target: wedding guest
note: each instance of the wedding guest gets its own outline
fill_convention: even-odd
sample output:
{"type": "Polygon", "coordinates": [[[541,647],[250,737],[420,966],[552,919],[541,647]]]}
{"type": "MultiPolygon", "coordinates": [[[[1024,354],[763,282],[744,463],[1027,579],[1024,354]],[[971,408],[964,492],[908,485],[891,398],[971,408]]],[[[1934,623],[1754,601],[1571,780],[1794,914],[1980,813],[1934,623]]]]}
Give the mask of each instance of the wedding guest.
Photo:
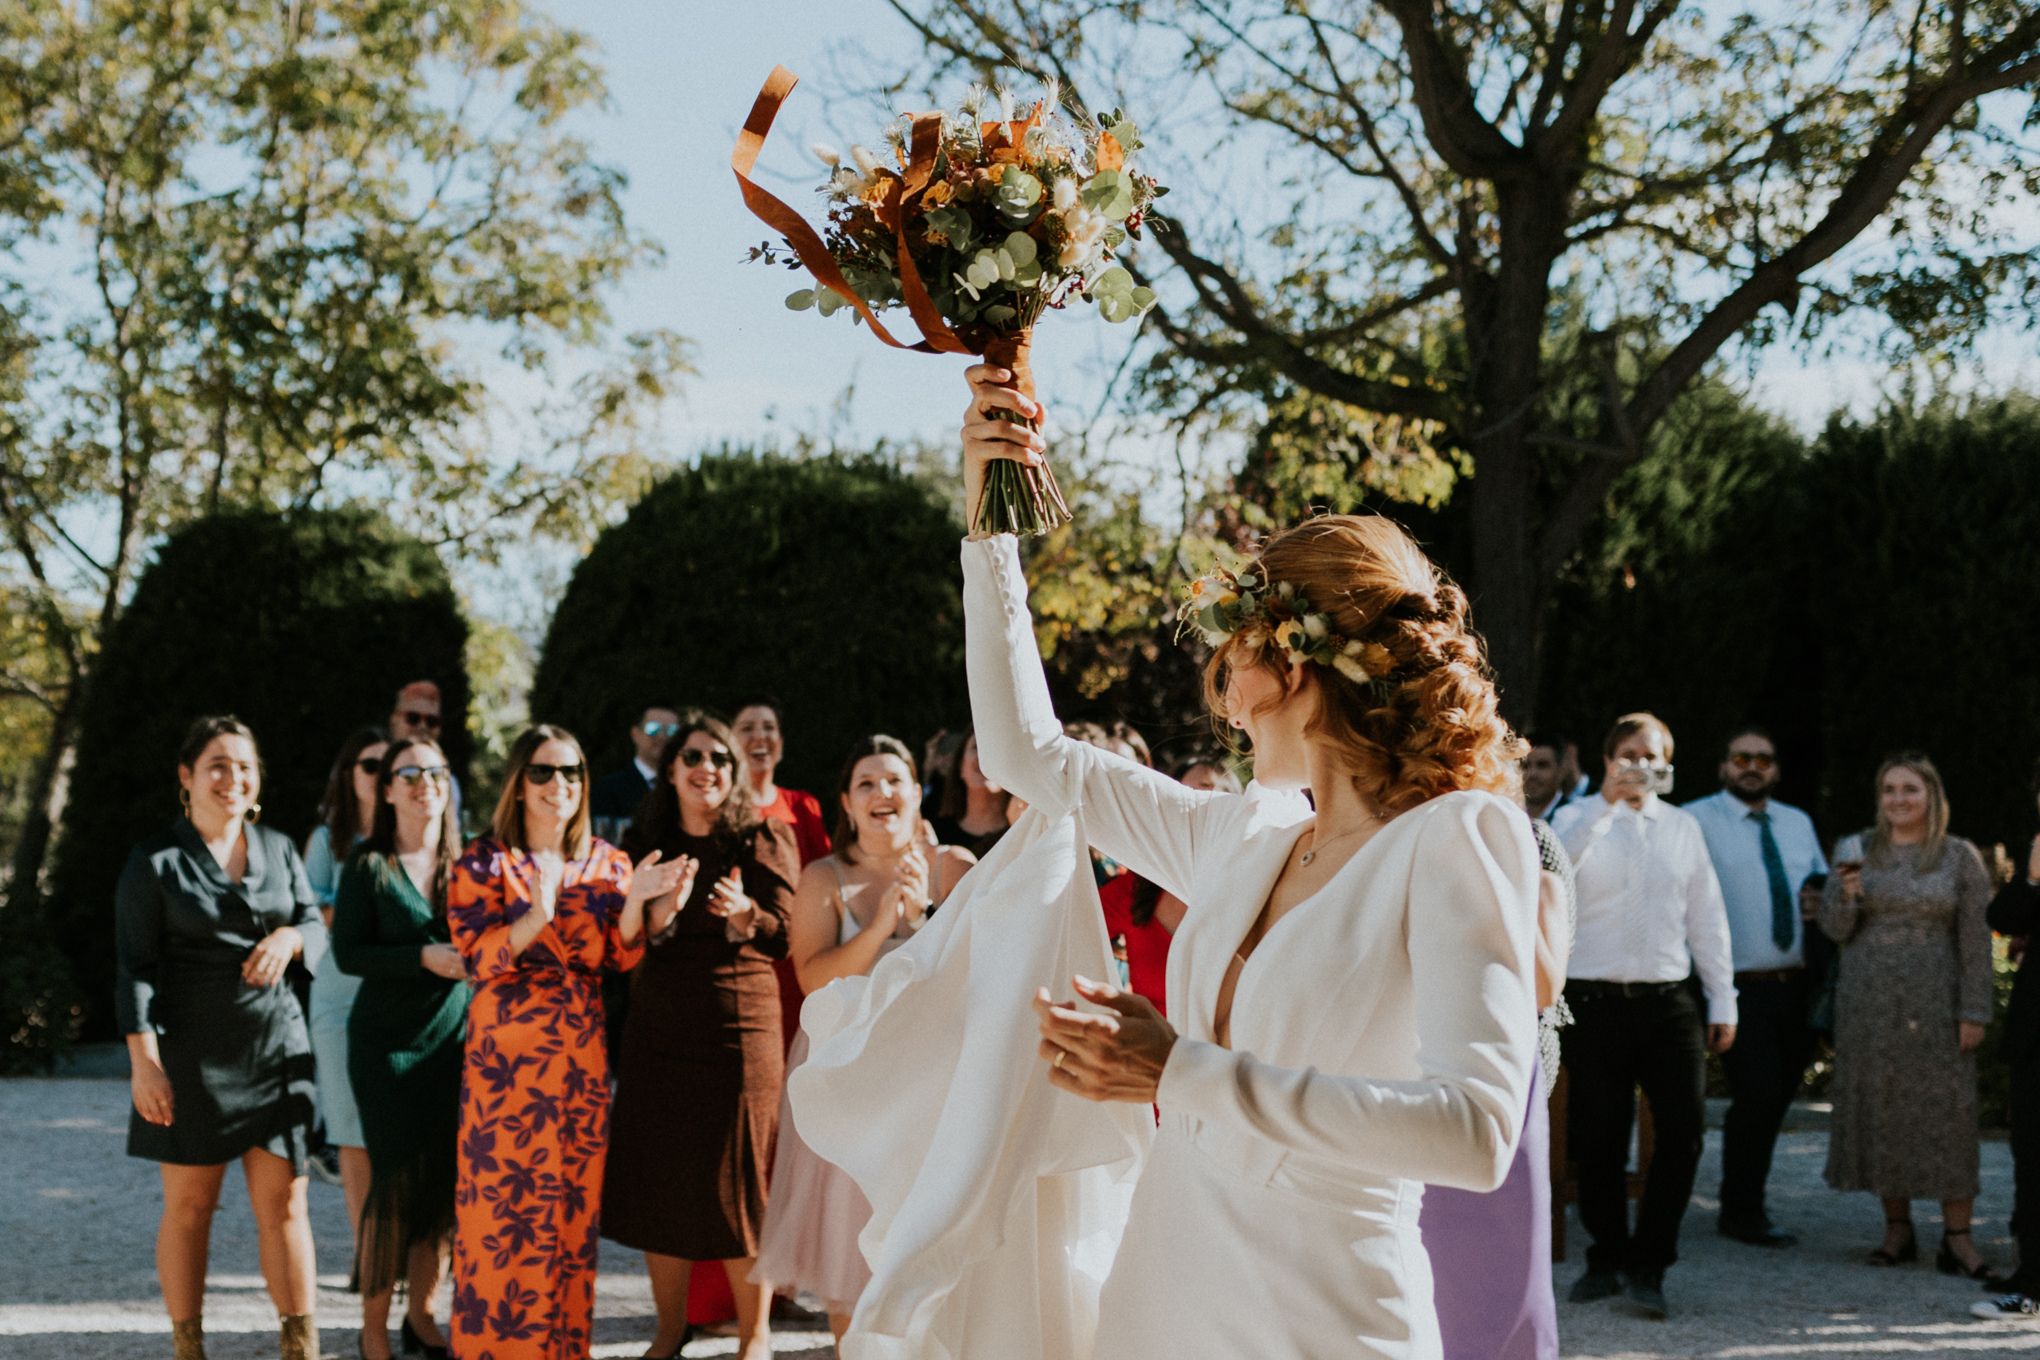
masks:
{"type": "MultiPolygon", "coordinates": [[[[329,1143],[337,1149],[341,1182],[351,1230],[358,1235],[361,1210],[369,1188],[370,1165],[348,1068],[347,1025],[361,981],[340,969],[330,948],[321,951],[312,967],[309,1026],[319,1105],[329,1143]]],[[[304,855],[308,883],[320,907],[323,923],[330,929],[342,865],[355,845],[371,833],[376,802],[375,784],[388,743],[382,729],[366,726],[348,736],[333,764],[319,807],[320,822],[308,839],[304,855]]]]}
{"type": "Polygon", "coordinates": [[[647,915],[648,949],[632,990],[632,1024],[625,1033],[609,1165],[603,1186],[603,1234],[645,1253],[658,1320],[649,1355],[671,1356],[681,1345],[693,1262],[720,1261],[738,1306],[740,1360],[764,1360],[771,1353],[766,1289],[750,1283],[766,1203],[768,1171],[785,1069],[779,994],[771,962],[787,953],[786,919],[800,866],[792,827],[757,814],[730,728],[700,710],[687,710],[661,757],[658,780],[631,832],[631,850],[691,861],[697,866],[687,888],[655,898],[647,915]]]}
{"type": "MultiPolygon", "coordinates": [[[[853,746],[837,783],[836,852],[804,867],[788,918],[789,953],[806,993],[841,978],[867,974],[883,955],[910,937],[976,861],[959,847],[939,847],[931,856],[921,847],[918,776],[908,747],[891,736],[873,735],[853,746]]],[[[793,1128],[788,1103],[781,1101],[779,1141],[753,1281],[789,1296],[805,1292],[821,1299],[839,1344],[869,1273],[856,1239],[870,1217],[870,1207],[849,1176],[811,1151],[793,1128]]],[[[789,1072],[806,1058],[808,1037],[802,1033],[788,1059],[789,1072]]]]}
{"type": "Polygon", "coordinates": [[[1605,738],[1602,796],[1562,807],[1552,825],[1574,863],[1578,897],[1578,924],[1565,995],[1574,1022],[1562,1035],[1564,1061],[1571,1074],[1568,1113],[1581,1219],[1590,1237],[1586,1270],[1571,1288],[1573,1302],[1591,1302],[1623,1291],[1646,1316],[1668,1316],[1663,1277],[1678,1258],[1677,1240],[1700,1158],[1704,1125],[1705,1054],[1728,1052],[1736,1035],[1737,1004],[1725,907],[1698,820],[1660,797],[1670,789],[1674,748],[1671,730],[1651,713],[1633,713],[1618,719],[1605,738]],[[1626,1167],[1638,1085],[1650,1103],[1656,1131],[1653,1155],[1633,1230],[1629,1221],[1626,1167]],[[1687,979],[1697,970],[1707,1005],[1703,1019],[1687,979]]]}
{"type": "Polygon", "coordinates": [[[450,872],[460,849],[450,803],[451,771],[437,742],[413,737],[391,743],[374,781],[372,831],[344,865],[334,915],[331,947],[342,971],[363,980],[349,1024],[349,1074],[360,1111],[373,1178],[357,1229],[356,1281],[362,1304],[361,1360],[391,1360],[387,1327],[393,1291],[401,1278],[408,1288],[400,1341],[405,1352],[445,1357],[446,1343],[430,1312],[454,1218],[464,1025],[470,996],[464,963],[453,945],[445,908],[450,872]]]}
{"type": "Polygon", "coordinates": [[[921,760],[923,783],[922,814],[924,822],[937,815],[951,796],[951,789],[960,779],[959,764],[965,733],[944,728],[937,730],[924,745],[921,760]]]}
{"type": "Polygon", "coordinates": [[[678,726],[678,711],[670,705],[653,704],[646,706],[628,732],[634,756],[629,764],[608,774],[594,784],[590,796],[593,834],[618,845],[652,786],[659,754],[678,726]]]}
{"type": "Polygon", "coordinates": [[[998,842],[1017,815],[1010,807],[1011,794],[985,777],[974,732],[966,733],[958,760],[958,778],[947,787],[946,798],[929,822],[940,844],[961,846],[980,859],[998,842]]]}
{"type": "Polygon", "coordinates": [[[692,865],[652,854],[634,868],[621,851],[592,836],[585,792],[587,765],[579,743],[567,729],[540,723],[513,742],[490,832],[467,847],[452,871],[447,892],[451,933],[472,985],[461,1088],[451,1353],[460,1360],[575,1360],[590,1352],[601,1196],[610,1124],[609,1069],[603,1045],[600,980],[603,969],[630,969],[642,955],[646,900],[688,886],[692,865]]]}
{"type": "Polygon", "coordinates": [[[784,754],[782,711],[776,699],[754,697],[739,705],[730,724],[750,789],[752,803],[760,817],[783,822],[792,828],[803,866],[830,854],[831,838],[820,800],[812,793],[780,786],[775,779],[784,754]]]}
{"type": "Polygon", "coordinates": [[[1551,1266],[1551,1191],[1548,1099],[1560,1062],[1559,1029],[1568,1019],[1561,997],[1578,909],[1571,861],[1552,827],[1534,815],[1530,820],[1539,850],[1539,922],[1536,979],[1540,1047],[1539,1068],[1527,1102],[1523,1133],[1503,1185],[1485,1194],[1444,1186],[1426,1186],[1419,1223],[1431,1259],[1444,1360],[1558,1360],[1558,1332],[1551,1266]]]}
{"type": "Polygon", "coordinates": [[[1886,1224],[1883,1241],[1866,1259],[1884,1267],[1915,1259],[1918,1248],[1909,1202],[1922,1198],[1942,1201],[1943,1231],[1937,1268],[1987,1282],[1993,1275],[1971,1239],[1971,1214],[1979,1183],[1978,1100],[1975,1054],[1993,1010],[1992,965],[1986,913],[1993,887],[1976,847],[1948,833],[1950,809],[1940,775],[1924,755],[1906,754],[1886,759],[1876,776],[1877,816],[1873,829],[1839,842],[1819,911],[1819,925],[1841,948],[1837,988],[1833,1111],[1825,1178],[1837,1190],[1867,1190],[1881,1197],[1886,1224]]]}
{"type": "Polygon", "coordinates": [[[1558,809],[1576,800],[1574,778],[1568,768],[1566,752],[1575,752],[1570,770],[1577,770],[1576,743],[1554,732],[1530,733],[1526,738],[1531,748],[1522,761],[1522,788],[1525,805],[1532,817],[1549,823],[1558,809]]]}
{"type": "MultiPolygon", "coordinates": [[[[1972,1312],[1986,1318],[2030,1318],[2040,1314],[2040,1000],[2039,965],[2034,964],[2035,952],[2029,948],[2021,956],[2004,1022],[2003,1046],[2010,1069],[2010,1138],[2015,1177],[2012,1227],[2019,1250],[2019,1265],[2003,1282],[2001,1296],[1975,1305],[1972,1312]]],[[[2011,937],[2029,937],[2040,932],[2040,834],[2035,835],[2021,864],[1993,899],[1986,913],[1992,930],[2011,937]]],[[[2031,791],[2040,803],[2040,764],[2036,764],[2031,791]]]]}
{"type": "MultiPolygon", "coordinates": [[[[429,679],[410,681],[398,690],[386,727],[391,740],[420,738],[436,742],[440,740],[443,723],[441,690],[437,683],[429,679]]],[[[456,774],[449,785],[452,810],[456,826],[463,825],[463,793],[456,774]]]]}
{"type": "Polygon", "coordinates": [[[127,1142],[129,1155],[159,1163],[164,1206],[156,1237],[156,1264],[177,1360],[204,1360],[202,1310],[211,1230],[228,1163],[242,1166],[258,1236],[263,1277],[279,1316],[284,1360],[310,1360],[317,1355],[314,1249],[306,1197],[306,1158],[316,1095],[305,1020],[285,973],[324,928],[297,849],[287,836],[259,825],[262,767],[253,733],[233,717],[205,717],[192,724],[176,758],[181,817],[133,849],[116,887],[117,1018],[130,1054],[133,1107],[127,1142]]]}
{"type": "Polygon", "coordinates": [[[1775,1248],[1792,1246],[1797,1238],[1769,1220],[1765,1192],[1779,1130],[1803,1079],[1813,1046],[1808,1014],[1813,999],[1806,962],[1800,895],[1809,878],[1828,872],[1817,834],[1809,815],[1772,797],[1783,772],[1774,740],[1762,728],[1747,727],[1730,737],[1720,768],[1721,791],[1685,806],[1699,823],[1723,895],[1729,927],[1739,1019],[1735,1045],[1721,1056],[1732,1099],[1724,1124],[1718,1231],[1747,1244],[1775,1248]]]}

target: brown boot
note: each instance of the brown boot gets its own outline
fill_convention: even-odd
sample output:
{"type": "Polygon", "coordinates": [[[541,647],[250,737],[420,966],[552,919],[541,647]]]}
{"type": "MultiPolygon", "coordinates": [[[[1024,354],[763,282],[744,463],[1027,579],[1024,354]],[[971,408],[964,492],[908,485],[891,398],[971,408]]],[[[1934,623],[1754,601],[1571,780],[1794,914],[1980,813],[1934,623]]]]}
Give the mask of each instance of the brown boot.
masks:
{"type": "Polygon", "coordinates": [[[173,1322],[173,1360],[207,1360],[204,1344],[202,1319],[195,1317],[187,1320],[173,1322]]]}
{"type": "Polygon", "coordinates": [[[280,1360],[319,1360],[320,1353],[318,1333],[313,1314],[283,1315],[280,1320],[280,1360]]]}

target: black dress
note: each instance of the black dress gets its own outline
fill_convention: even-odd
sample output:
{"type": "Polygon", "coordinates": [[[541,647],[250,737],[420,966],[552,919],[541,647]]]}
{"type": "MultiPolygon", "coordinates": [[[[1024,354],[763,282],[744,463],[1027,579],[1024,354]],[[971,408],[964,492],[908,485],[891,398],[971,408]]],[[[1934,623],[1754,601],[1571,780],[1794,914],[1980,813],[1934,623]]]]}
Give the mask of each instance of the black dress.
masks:
{"type": "Polygon", "coordinates": [[[162,1064],[173,1089],[173,1122],[166,1127],[149,1123],[132,1110],[127,1149],[131,1156],[180,1165],[222,1165],[255,1147],[286,1157],[302,1175],[314,1112],[313,1061],[305,1018],[288,977],[266,988],[244,983],[239,973],[249,953],[276,928],[295,925],[306,937],[307,953],[315,953],[323,924],[298,851],[287,837],[266,827],[246,827],[246,865],[241,884],[233,885],[189,821],[181,818],[133,849],[116,888],[117,1017],[123,1033],[157,1032],[162,1064]]]}
{"type": "Polygon", "coordinates": [[[771,960],[787,954],[786,918],[800,867],[793,830],[782,822],[766,821],[733,843],[677,834],[658,846],[632,844],[633,857],[657,847],[668,862],[685,853],[701,862],[689,899],[660,936],[653,938],[633,976],[630,1024],[624,1035],[602,1201],[601,1235],[626,1247],[691,1260],[724,1260],[756,1256],[785,1069],[780,995],[771,960]],[[717,879],[734,868],[741,874],[744,892],[761,908],[755,937],[738,943],[727,939],[724,922],[704,907],[717,879]]]}

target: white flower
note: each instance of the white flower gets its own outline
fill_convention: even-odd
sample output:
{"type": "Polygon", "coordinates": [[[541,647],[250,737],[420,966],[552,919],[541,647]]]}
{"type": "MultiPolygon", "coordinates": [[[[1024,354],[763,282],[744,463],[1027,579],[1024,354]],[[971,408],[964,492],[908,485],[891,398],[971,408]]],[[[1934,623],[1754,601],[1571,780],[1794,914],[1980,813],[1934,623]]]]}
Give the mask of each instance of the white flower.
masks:
{"type": "Polygon", "coordinates": [[[1052,196],[1053,207],[1056,211],[1066,213],[1078,205],[1080,192],[1079,187],[1074,176],[1066,176],[1055,181],[1052,196]]]}
{"type": "Polygon", "coordinates": [[[1338,673],[1357,684],[1367,683],[1371,678],[1362,664],[1353,656],[1342,653],[1333,658],[1332,665],[1338,673]]]}
{"type": "Polygon", "coordinates": [[[1306,634],[1313,639],[1320,639],[1326,636],[1329,630],[1327,621],[1324,616],[1317,614],[1307,614],[1303,616],[1302,623],[1306,634]]]}
{"type": "Polygon", "coordinates": [[[1065,243],[1059,250],[1057,260],[1059,266],[1065,270],[1080,271],[1094,255],[1096,244],[1077,240],[1072,240],[1065,243]]]}
{"type": "Polygon", "coordinates": [[[851,156],[858,167],[868,179],[877,176],[882,167],[876,156],[868,149],[860,145],[852,145],[851,156]]]}
{"type": "Polygon", "coordinates": [[[840,165],[840,156],[834,148],[824,143],[817,142],[812,145],[811,150],[812,154],[826,166],[833,170],[840,165]]]}

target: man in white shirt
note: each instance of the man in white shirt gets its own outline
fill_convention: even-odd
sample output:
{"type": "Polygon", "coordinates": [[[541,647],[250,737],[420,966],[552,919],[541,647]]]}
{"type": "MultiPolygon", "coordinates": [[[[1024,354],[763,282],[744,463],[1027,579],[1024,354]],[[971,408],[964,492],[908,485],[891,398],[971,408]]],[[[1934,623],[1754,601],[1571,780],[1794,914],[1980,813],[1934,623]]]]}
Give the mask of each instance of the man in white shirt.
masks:
{"type": "Polygon", "coordinates": [[[1577,770],[1576,745],[1569,739],[1553,732],[1538,732],[1525,737],[1530,749],[1521,762],[1521,793],[1526,810],[1533,819],[1551,822],[1558,809],[1575,800],[1572,771],[1577,770]],[[1576,753],[1569,764],[1566,754],[1569,750],[1576,753]]]}
{"type": "Polygon", "coordinates": [[[1701,826],[1724,898],[1730,933],[1739,1015],[1737,1042],[1722,1058],[1733,1099],[1725,1122],[1718,1227],[1722,1234],[1751,1245],[1789,1247],[1797,1239],[1770,1222],[1765,1206],[1765,1189],[1779,1128],[1802,1080],[1811,1049],[1808,1010],[1811,998],[1804,952],[1805,918],[1800,898],[1809,879],[1828,870],[1813,823],[1806,813],[1771,798],[1782,774],[1775,742],[1760,728],[1746,727],[1730,739],[1721,768],[1722,791],[1686,806],[1701,826]]]}
{"type": "Polygon", "coordinates": [[[1705,1052],[1726,1052],[1734,1042],[1737,1013],[1728,928],[1722,898],[1700,826],[1690,814],[1662,801],[1671,784],[1672,733],[1654,714],[1632,713],[1617,720],[1604,742],[1604,778],[1600,794],[1561,808],[1553,824],[1575,866],[1579,912],[1565,996],[1575,1020],[1562,1034],[1564,1062],[1570,1074],[1568,1109],[1581,1219],[1590,1236],[1586,1270],[1570,1291],[1574,1302],[1590,1302],[1623,1291],[1647,1316],[1667,1316],[1662,1277],[1677,1258],[1677,1236],[1694,1182],[1703,1139],[1705,1052]],[[1629,1226],[1626,1167],[1638,1085],[1649,1102],[1655,1129],[1654,1151],[1634,1229],[1629,1226]],[[1689,979],[1697,972],[1706,998],[1704,1020],[1689,979]]]}

